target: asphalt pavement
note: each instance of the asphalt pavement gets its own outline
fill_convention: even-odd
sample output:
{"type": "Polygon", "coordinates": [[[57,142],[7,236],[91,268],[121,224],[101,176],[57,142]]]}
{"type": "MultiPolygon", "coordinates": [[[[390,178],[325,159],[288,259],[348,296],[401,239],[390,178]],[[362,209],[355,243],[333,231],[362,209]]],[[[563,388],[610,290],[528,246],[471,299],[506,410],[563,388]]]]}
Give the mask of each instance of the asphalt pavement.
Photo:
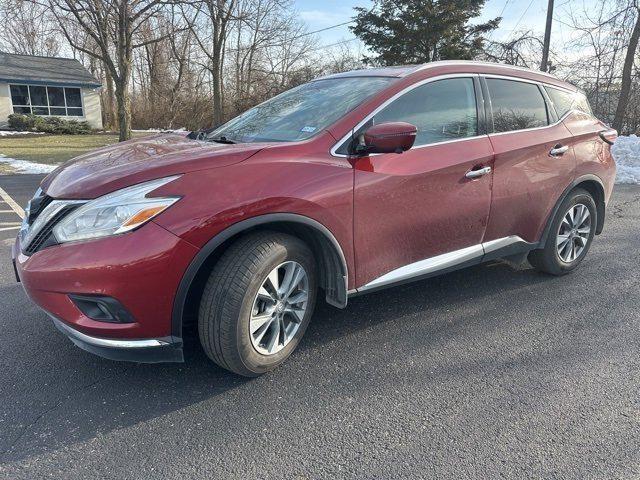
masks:
{"type": "MultiPolygon", "coordinates": [[[[542,275],[525,266],[517,267],[498,262],[352,299],[344,311],[321,304],[299,349],[280,369],[252,381],[226,372],[207,360],[195,338],[188,339],[185,364],[155,365],[119,363],[95,357],[75,347],[26,296],[13,277],[9,248],[17,231],[0,231],[0,476],[5,479],[288,478],[330,479],[341,478],[492,478],[625,479],[640,478],[640,275],[640,187],[617,185],[605,227],[579,271],[561,278],[542,275]]],[[[0,187],[23,206],[34,191],[41,176],[0,176],[0,187]]],[[[10,212],[0,222],[18,222],[20,217],[10,212]]]]}

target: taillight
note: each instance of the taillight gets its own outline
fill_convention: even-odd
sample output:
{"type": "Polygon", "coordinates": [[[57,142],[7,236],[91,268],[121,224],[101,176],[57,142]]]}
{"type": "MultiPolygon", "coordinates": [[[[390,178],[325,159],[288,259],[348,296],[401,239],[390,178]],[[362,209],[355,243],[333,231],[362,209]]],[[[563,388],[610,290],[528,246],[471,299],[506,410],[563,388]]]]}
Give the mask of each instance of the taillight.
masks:
{"type": "Polygon", "coordinates": [[[611,145],[613,145],[618,136],[618,132],[614,129],[608,129],[600,132],[599,133],[600,136],[602,140],[611,145]]]}

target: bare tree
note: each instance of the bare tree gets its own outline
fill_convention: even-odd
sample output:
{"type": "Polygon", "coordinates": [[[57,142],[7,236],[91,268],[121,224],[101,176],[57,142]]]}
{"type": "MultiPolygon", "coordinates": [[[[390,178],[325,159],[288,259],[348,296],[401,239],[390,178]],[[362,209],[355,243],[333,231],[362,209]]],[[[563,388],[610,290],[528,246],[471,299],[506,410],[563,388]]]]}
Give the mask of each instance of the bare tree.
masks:
{"type": "Polygon", "coordinates": [[[538,58],[544,41],[530,31],[518,32],[514,37],[503,41],[487,40],[484,50],[480,57],[485,60],[530,68],[541,62],[538,58]]]}
{"type": "Polygon", "coordinates": [[[56,18],[59,26],[67,41],[74,49],[101,60],[114,84],[119,131],[119,137],[121,141],[131,138],[131,116],[130,85],[132,73],[133,50],[158,41],[163,37],[158,36],[147,40],[139,40],[141,28],[145,25],[164,8],[169,0],[31,0],[42,2],[56,18]],[[95,49],[87,48],[86,43],[79,43],[73,32],[78,28],[95,44],[95,49]]]}
{"type": "Polygon", "coordinates": [[[213,124],[221,124],[224,118],[223,91],[223,71],[225,48],[230,27],[230,22],[235,19],[236,7],[236,0],[203,0],[196,2],[192,2],[190,8],[182,9],[196,41],[207,60],[204,65],[211,74],[213,99],[213,124]]]}
{"type": "Polygon", "coordinates": [[[640,123],[640,119],[630,113],[637,111],[636,104],[640,99],[632,87],[636,74],[633,63],[636,47],[632,47],[633,31],[637,29],[637,10],[629,0],[620,0],[616,2],[602,2],[596,6],[585,7],[581,10],[571,11],[565,24],[571,28],[573,40],[566,46],[581,53],[570,61],[563,62],[559,69],[560,76],[581,87],[586,93],[597,116],[613,124],[621,131],[635,131],[640,123]]]}
{"type": "Polygon", "coordinates": [[[24,0],[1,0],[0,5],[0,23],[2,27],[0,31],[0,44],[2,49],[14,53],[29,55],[54,56],[59,54],[62,45],[58,42],[56,26],[49,11],[43,7],[24,0]]]}
{"type": "Polygon", "coordinates": [[[627,9],[633,10],[635,15],[635,23],[629,41],[626,52],[622,74],[620,93],[616,110],[612,126],[619,131],[623,131],[625,112],[629,99],[630,89],[631,91],[632,70],[640,36],[640,9],[636,1],[633,0],[627,9]]]}

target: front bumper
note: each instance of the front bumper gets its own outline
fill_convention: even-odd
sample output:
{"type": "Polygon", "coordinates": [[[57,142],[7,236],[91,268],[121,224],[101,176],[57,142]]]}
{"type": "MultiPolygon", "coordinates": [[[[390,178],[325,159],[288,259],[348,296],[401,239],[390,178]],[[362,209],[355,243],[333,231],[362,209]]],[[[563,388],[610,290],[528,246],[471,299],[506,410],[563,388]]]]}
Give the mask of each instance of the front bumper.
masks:
{"type": "Polygon", "coordinates": [[[199,250],[151,221],[138,230],[114,237],[58,245],[43,249],[30,256],[23,255],[18,238],[12,252],[17,275],[29,297],[53,319],[56,326],[78,346],[87,351],[110,359],[143,362],[183,361],[180,333],[172,332],[171,320],[174,297],[185,270],[199,250]],[[101,321],[90,318],[79,309],[70,296],[107,296],[117,300],[131,315],[131,321],[125,322],[101,321]]]}
{"type": "Polygon", "coordinates": [[[54,316],[50,315],[56,327],[70,339],[75,345],[84,350],[105,358],[118,361],[128,361],[144,363],[175,362],[183,362],[182,340],[173,337],[133,340],[121,340],[95,337],[84,334],[72,328],[54,316]]]}

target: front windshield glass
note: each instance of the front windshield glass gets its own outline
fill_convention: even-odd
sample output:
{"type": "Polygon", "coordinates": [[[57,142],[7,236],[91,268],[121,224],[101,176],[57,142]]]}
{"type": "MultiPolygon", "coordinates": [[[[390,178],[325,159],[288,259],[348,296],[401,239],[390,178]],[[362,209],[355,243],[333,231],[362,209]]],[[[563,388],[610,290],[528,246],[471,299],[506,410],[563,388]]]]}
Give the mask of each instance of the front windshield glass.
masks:
{"type": "Polygon", "coordinates": [[[389,85],[393,78],[377,77],[353,77],[318,80],[293,88],[247,111],[206,135],[208,140],[220,139],[233,142],[288,141],[305,140],[329,126],[361,103],[368,97],[389,85]]]}

